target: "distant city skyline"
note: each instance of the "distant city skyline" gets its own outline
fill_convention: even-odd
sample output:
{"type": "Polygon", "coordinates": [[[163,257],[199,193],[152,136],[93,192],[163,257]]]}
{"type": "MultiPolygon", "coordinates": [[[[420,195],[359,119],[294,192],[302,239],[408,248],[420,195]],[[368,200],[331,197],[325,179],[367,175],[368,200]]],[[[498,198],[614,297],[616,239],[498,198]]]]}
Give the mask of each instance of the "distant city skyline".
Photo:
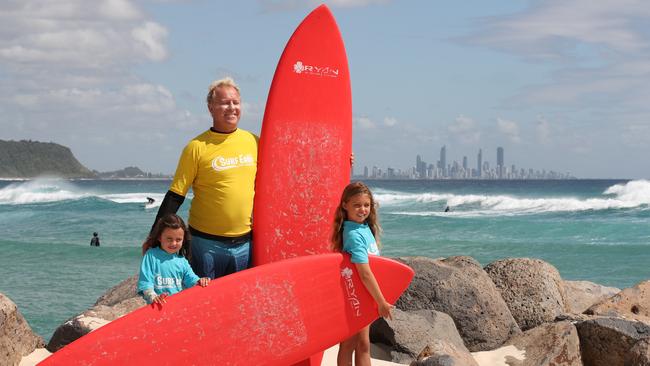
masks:
{"type": "Polygon", "coordinates": [[[415,158],[415,163],[413,167],[403,169],[387,166],[383,168],[376,165],[370,167],[364,166],[360,172],[356,167],[353,171],[353,176],[374,179],[576,179],[568,172],[558,172],[553,170],[518,167],[514,162],[508,166],[506,162],[505,149],[500,146],[495,149],[495,163],[493,167],[488,159],[483,159],[483,149],[479,147],[476,156],[476,168],[470,168],[468,156],[463,154],[461,162],[454,160],[448,165],[447,160],[447,153],[446,144],[440,148],[439,159],[434,163],[428,163],[418,154],[415,158]]]}

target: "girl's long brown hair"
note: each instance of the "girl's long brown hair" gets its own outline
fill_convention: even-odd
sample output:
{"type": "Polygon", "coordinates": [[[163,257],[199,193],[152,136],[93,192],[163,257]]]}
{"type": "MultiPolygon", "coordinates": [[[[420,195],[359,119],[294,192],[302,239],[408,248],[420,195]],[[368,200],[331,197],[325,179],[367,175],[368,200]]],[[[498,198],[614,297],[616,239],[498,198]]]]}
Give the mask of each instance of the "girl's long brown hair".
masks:
{"type": "Polygon", "coordinates": [[[142,254],[144,255],[148,249],[161,246],[160,239],[159,241],[161,235],[166,228],[175,229],[182,228],[184,232],[184,236],[183,243],[178,254],[190,260],[191,258],[191,252],[190,247],[191,235],[184,222],[181,217],[175,214],[167,214],[159,219],[156,223],[150,235],[142,246],[142,254]]]}
{"type": "Polygon", "coordinates": [[[370,211],[366,221],[378,245],[380,244],[379,238],[382,231],[378,221],[377,208],[377,204],[369,188],[363,182],[354,182],[347,185],[343,191],[340,201],[335,213],[331,238],[332,246],[332,251],[342,251],[343,247],[342,239],[343,227],[343,223],[347,218],[347,214],[343,207],[351,198],[359,194],[366,194],[370,199],[370,211]]]}

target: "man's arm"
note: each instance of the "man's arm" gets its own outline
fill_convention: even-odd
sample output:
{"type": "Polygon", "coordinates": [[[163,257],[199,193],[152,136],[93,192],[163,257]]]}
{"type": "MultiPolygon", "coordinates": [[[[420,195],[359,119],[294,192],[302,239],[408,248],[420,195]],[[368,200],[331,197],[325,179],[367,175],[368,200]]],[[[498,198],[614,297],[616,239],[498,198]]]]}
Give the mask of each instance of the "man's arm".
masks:
{"type": "Polygon", "coordinates": [[[162,201],[155,219],[150,232],[154,229],[153,228],[159,219],[167,214],[176,213],[184,201],[185,197],[169,190],[162,201]]]}

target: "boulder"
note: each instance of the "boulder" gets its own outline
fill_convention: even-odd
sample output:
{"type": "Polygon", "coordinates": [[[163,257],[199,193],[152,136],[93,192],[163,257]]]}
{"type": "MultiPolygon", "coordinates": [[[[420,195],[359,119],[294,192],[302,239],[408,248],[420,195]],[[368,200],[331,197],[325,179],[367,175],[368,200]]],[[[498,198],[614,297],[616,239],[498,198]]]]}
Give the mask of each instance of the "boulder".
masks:
{"type": "Polygon", "coordinates": [[[467,348],[471,351],[491,350],[498,347],[513,335],[521,332],[495,285],[477,261],[470,257],[461,256],[444,259],[432,259],[424,257],[403,257],[397,259],[414,269],[415,275],[409,287],[396,303],[396,307],[404,311],[425,310],[435,310],[448,314],[453,320],[467,348]]]}
{"type": "Polygon", "coordinates": [[[111,288],[98,298],[94,305],[101,305],[112,306],[118,303],[130,298],[139,297],[137,293],[137,287],[138,275],[134,275],[121,282],[115,286],[111,288]]]}
{"type": "Polygon", "coordinates": [[[522,330],[528,330],[544,323],[552,322],[557,316],[566,312],[564,287],[559,273],[556,268],[548,263],[538,259],[522,258],[507,258],[488,264],[484,269],[498,288],[512,315],[516,319],[517,323],[522,330]]]}
{"type": "Polygon", "coordinates": [[[592,366],[623,366],[627,355],[639,340],[650,337],[650,325],[641,322],[628,320],[617,318],[598,318],[576,323],[578,334],[579,334],[582,359],[585,365],[592,366]]]}
{"type": "Polygon", "coordinates": [[[410,363],[410,366],[479,366],[473,357],[465,347],[459,348],[456,344],[440,339],[436,339],[426,347],[418,356],[417,360],[410,363]]]}
{"type": "Polygon", "coordinates": [[[443,340],[468,353],[452,319],[446,314],[432,310],[422,310],[410,312],[405,312],[394,308],[392,320],[380,318],[373,323],[370,328],[370,341],[391,354],[390,361],[402,363],[414,360],[425,347],[436,340],[443,340]]]}
{"type": "Polygon", "coordinates": [[[0,365],[18,365],[23,356],[27,356],[37,348],[45,346],[42,338],[33,332],[13,301],[0,292],[0,365]]]}
{"type": "Polygon", "coordinates": [[[135,286],[134,277],[131,277],[110,289],[99,298],[94,306],[80,314],[73,317],[67,320],[55,330],[47,346],[47,351],[54,352],[82,336],[104,325],[145,305],[145,301],[135,292],[135,286]]]}
{"type": "Polygon", "coordinates": [[[585,313],[591,315],[598,315],[612,317],[620,317],[638,320],[650,325],[650,280],[646,280],[630,288],[625,289],[615,295],[588,308],[585,313]]]}
{"type": "Polygon", "coordinates": [[[637,342],[630,350],[627,354],[625,358],[624,366],[650,366],[650,338],[646,338],[637,342]]]}
{"type": "Polygon", "coordinates": [[[608,287],[587,281],[572,281],[564,280],[563,284],[566,300],[567,311],[574,314],[581,314],[594,304],[601,302],[607,299],[621,291],[620,289],[613,287],[608,287]]]}
{"type": "Polygon", "coordinates": [[[515,336],[506,343],[508,345],[513,345],[519,349],[525,350],[525,360],[520,364],[523,366],[583,366],[580,350],[580,343],[577,331],[574,325],[570,322],[566,322],[550,323],[544,324],[515,336]]]}

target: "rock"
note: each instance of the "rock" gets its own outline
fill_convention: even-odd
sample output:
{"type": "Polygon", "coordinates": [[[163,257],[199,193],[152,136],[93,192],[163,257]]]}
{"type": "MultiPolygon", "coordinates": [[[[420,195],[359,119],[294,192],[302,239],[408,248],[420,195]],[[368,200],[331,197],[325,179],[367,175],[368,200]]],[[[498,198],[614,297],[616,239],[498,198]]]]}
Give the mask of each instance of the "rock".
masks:
{"type": "Polygon", "coordinates": [[[98,298],[94,305],[101,305],[112,306],[127,299],[140,296],[137,293],[137,287],[138,275],[134,275],[121,282],[117,285],[111,288],[98,298]]]}
{"type": "Polygon", "coordinates": [[[628,319],[634,319],[650,324],[650,280],[646,280],[630,288],[625,289],[613,296],[590,307],[585,313],[591,315],[598,315],[612,317],[622,317],[628,319]]]}
{"type": "Polygon", "coordinates": [[[637,342],[630,350],[627,354],[625,358],[624,366],[650,366],[650,338],[646,338],[637,342]]]}
{"type": "Polygon", "coordinates": [[[447,314],[451,316],[467,348],[472,351],[491,350],[501,345],[511,336],[521,332],[495,285],[476,260],[470,257],[453,257],[445,259],[432,259],[424,257],[403,257],[397,259],[414,268],[415,276],[409,287],[395,304],[397,308],[407,311],[433,309],[447,314]]]}
{"type": "Polygon", "coordinates": [[[69,319],[56,329],[47,346],[47,351],[54,352],[82,336],[108,323],[145,305],[145,301],[140,297],[130,297],[130,292],[126,290],[131,284],[128,279],[117,286],[112,288],[99,298],[98,303],[114,304],[112,306],[102,305],[96,305],[82,313],[69,319]],[[127,297],[116,303],[121,295],[127,297]]]}
{"type": "Polygon", "coordinates": [[[563,284],[566,300],[567,311],[574,314],[581,314],[594,304],[601,302],[621,291],[620,289],[613,287],[608,287],[587,281],[570,281],[564,280],[563,284]]]}
{"type": "Polygon", "coordinates": [[[525,350],[525,361],[520,365],[541,366],[583,366],[580,350],[580,343],[577,330],[574,325],[569,322],[559,322],[557,323],[549,323],[538,326],[512,338],[506,344],[515,346],[519,349],[525,350]]]}
{"type": "Polygon", "coordinates": [[[390,361],[401,363],[412,361],[428,345],[437,340],[443,340],[468,353],[452,319],[446,314],[432,310],[422,310],[410,312],[405,312],[398,309],[393,309],[393,321],[381,318],[375,321],[370,328],[370,341],[375,344],[380,344],[382,349],[390,353],[390,361]]]}
{"type": "Polygon", "coordinates": [[[539,259],[519,258],[507,258],[488,264],[484,269],[498,288],[512,315],[516,319],[517,323],[522,330],[528,330],[544,323],[552,322],[557,316],[566,312],[564,287],[559,273],[555,267],[539,259]]]}
{"type": "Polygon", "coordinates": [[[18,365],[23,356],[26,356],[33,352],[36,348],[45,346],[42,338],[34,333],[29,325],[19,311],[15,303],[4,294],[0,293],[0,365],[18,365]]]}
{"type": "Polygon", "coordinates": [[[581,322],[576,324],[580,340],[582,359],[585,365],[594,366],[609,366],[624,365],[626,356],[639,340],[650,337],[650,325],[641,322],[615,318],[599,318],[581,322]]]}
{"type": "Polygon", "coordinates": [[[436,339],[426,347],[418,356],[417,360],[412,362],[409,366],[479,366],[469,352],[465,347],[459,348],[456,344],[439,339],[436,339]]]}

